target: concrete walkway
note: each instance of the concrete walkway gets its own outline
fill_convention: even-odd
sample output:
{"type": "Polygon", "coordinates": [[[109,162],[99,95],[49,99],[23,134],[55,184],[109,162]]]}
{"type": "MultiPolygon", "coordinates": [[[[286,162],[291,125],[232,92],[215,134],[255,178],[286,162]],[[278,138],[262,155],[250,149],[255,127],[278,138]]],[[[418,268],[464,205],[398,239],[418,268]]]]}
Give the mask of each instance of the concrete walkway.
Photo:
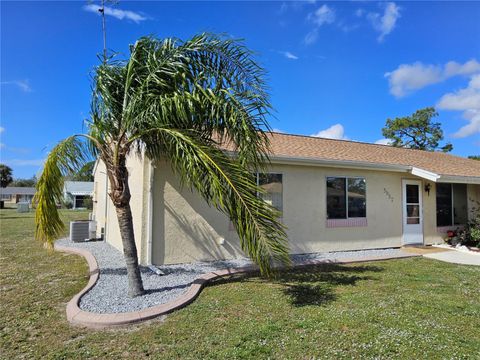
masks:
{"type": "Polygon", "coordinates": [[[457,264],[472,265],[480,266],[480,254],[470,254],[465,252],[455,251],[446,251],[442,252],[423,254],[424,257],[457,264]]]}

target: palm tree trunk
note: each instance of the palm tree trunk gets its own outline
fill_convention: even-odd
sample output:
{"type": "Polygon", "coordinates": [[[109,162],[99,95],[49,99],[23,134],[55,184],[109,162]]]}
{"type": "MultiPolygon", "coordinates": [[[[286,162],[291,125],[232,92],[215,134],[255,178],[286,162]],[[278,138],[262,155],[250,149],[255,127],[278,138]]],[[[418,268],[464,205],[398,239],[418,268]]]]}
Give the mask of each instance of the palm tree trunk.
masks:
{"type": "Polygon", "coordinates": [[[132,213],[131,212],[130,204],[123,206],[117,206],[116,209],[117,215],[123,247],[124,256],[126,264],[129,288],[129,296],[133,297],[142,295],[144,292],[143,284],[138,263],[138,258],[134,234],[132,213]]]}
{"type": "Polygon", "coordinates": [[[111,173],[113,176],[111,177],[112,189],[110,195],[116,209],[118,222],[121,236],[125,261],[126,263],[129,288],[129,295],[132,297],[139,296],[144,294],[144,289],[138,262],[137,248],[136,248],[133,224],[133,219],[130,204],[130,198],[131,198],[128,181],[128,171],[125,165],[126,160],[123,156],[118,167],[115,167],[111,173]]]}

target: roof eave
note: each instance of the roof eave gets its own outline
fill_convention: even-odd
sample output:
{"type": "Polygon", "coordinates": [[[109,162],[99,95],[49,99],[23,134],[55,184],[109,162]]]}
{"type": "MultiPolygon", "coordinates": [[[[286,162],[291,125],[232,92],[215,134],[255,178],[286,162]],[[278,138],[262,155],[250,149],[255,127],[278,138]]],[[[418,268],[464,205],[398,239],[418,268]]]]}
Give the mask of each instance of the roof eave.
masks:
{"type": "Polygon", "coordinates": [[[420,168],[412,167],[411,173],[414,175],[422,178],[428,180],[438,183],[453,183],[474,184],[480,184],[480,177],[470,176],[447,175],[439,174],[434,173],[420,168]]]}
{"type": "Polygon", "coordinates": [[[355,169],[363,169],[380,170],[398,172],[407,172],[411,170],[410,166],[391,164],[374,163],[368,162],[345,160],[319,159],[320,158],[309,158],[293,157],[278,155],[270,156],[271,163],[294,165],[327,166],[355,169]]]}
{"type": "Polygon", "coordinates": [[[445,175],[441,175],[438,181],[436,182],[443,183],[454,183],[473,184],[480,184],[480,177],[470,176],[465,176],[445,175]]]}

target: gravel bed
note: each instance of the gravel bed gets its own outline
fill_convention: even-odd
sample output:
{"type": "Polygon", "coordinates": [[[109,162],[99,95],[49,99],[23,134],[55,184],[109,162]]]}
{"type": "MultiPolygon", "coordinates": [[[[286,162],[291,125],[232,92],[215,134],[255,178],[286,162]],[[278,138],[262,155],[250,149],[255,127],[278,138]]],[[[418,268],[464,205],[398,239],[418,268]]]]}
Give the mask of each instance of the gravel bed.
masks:
{"type": "MultiPolygon", "coordinates": [[[[158,275],[147,267],[141,267],[141,274],[146,294],[140,297],[132,298],[128,297],[128,285],[123,254],[112,246],[103,241],[97,241],[82,243],[75,243],[66,238],[56,242],[60,245],[86,249],[94,255],[100,268],[100,276],[95,286],[81,298],[79,307],[83,310],[96,313],[118,313],[136,311],[156,305],[163,304],[173,300],[187,290],[190,284],[202,274],[227,268],[237,268],[252,264],[247,258],[231,260],[207,262],[200,262],[184,264],[157,266],[165,275],[158,275]]],[[[344,259],[364,259],[368,257],[386,256],[393,257],[406,254],[399,249],[380,249],[378,250],[371,250],[336,252],[293,255],[291,260],[295,263],[312,260],[338,261],[344,259]]]]}

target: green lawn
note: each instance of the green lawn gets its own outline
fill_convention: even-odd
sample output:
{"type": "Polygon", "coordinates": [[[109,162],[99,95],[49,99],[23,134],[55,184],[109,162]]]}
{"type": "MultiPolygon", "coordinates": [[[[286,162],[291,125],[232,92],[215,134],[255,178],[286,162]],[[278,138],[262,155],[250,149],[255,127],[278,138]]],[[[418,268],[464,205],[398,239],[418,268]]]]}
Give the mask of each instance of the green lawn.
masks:
{"type": "MultiPolygon", "coordinates": [[[[80,257],[55,253],[49,253],[33,240],[33,214],[18,214],[13,210],[0,210],[1,243],[0,294],[0,359],[43,358],[52,359],[75,358],[139,358],[148,356],[161,359],[178,358],[186,359],[213,358],[225,359],[244,358],[295,358],[300,359],[323,358],[446,358],[480,358],[480,267],[457,266],[419,258],[345,266],[331,265],[284,273],[275,282],[252,277],[217,282],[205,289],[193,304],[160,320],[124,329],[93,331],[71,326],[65,321],[65,304],[87,282],[87,266],[80,257]]],[[[86,218],[85,212],[64,211],[64,219],[86,218]]]]}

